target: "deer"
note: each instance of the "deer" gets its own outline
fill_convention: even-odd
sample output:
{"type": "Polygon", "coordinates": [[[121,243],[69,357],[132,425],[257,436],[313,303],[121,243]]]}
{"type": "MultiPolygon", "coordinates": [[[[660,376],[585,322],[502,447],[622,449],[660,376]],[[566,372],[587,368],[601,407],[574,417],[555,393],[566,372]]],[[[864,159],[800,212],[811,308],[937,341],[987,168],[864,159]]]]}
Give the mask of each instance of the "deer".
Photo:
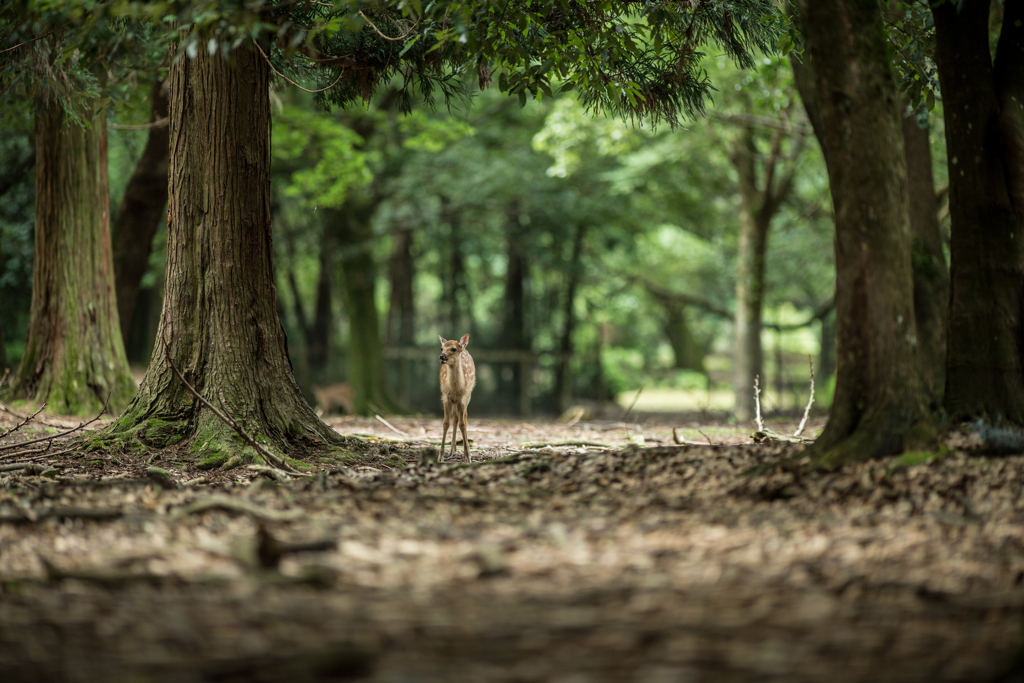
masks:
{"type": "Polygon", "coordinates": [[[467,461],[471,463],[467,432],[468,423],[467,410],[476,381],[475,364],[467,349],[470,335],[466,334],[458,341],[445,339],[439,335],[442,351],[439,357],[441,365],[440,372],[440,381],[444,413],[442,441],[440,452],[440,460],[444,459],[446,437],[450,425],[454,423],[451,446],[451,455],[455,456],[457,436],[460,427],[467,461]]]}

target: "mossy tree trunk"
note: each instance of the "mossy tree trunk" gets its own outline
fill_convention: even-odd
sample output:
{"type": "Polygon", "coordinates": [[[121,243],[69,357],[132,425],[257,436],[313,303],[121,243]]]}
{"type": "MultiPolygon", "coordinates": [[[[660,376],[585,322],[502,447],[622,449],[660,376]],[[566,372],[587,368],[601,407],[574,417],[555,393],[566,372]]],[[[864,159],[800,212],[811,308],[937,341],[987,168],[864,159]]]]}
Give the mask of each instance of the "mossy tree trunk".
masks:
{"type": "MultiPolygon", "coordinates": [[[[113,225],[113,247],[115,280],[120,326],[126,344],[140,284],[147,270],[154,237],[164,217],[167,204],[169,129],[164,125],[149,129],[146,144],[130,179],[113,225]]],[[[151,122],[167,118],[169,105],[163,82],[158,78],[151,87],[151,122]]]]}
{"type": "Polygon", "coordinates": [[[782,145],[787,137],[781,128],[774,130],[766,156],[759,151],[753,128],[745,128],[740,133],[729,157],[737,172],[740,200],[740,224],[736,289],[736,310],[734,320],[734,415],[738,422],[748,422],[754,418],[754,380],[761,375],[760,387],[765,387],[761,336],[765,286],[765,267],[769,232],[772,221],[791,193],[795,171],[794,160],[803,144],[799,136],[793,142],[794,149],[784,156],[782,145]],[[783,173],[779,169],[787,161],[789,166],[783,173]]]}
{"type": "Polygon", "coordinates": [[[249,433],[283,451],[299,455],[306,447],[338,441],[342,438],[321,422],[305,401],[293,377],[276,303],[270,211],[270,139],[269,66],[252,45],[236,49],[231,62],[201,50],[195,59],[181,58],[170,70],[170,202],[164,303],[154,355],[136,399],[107,431],[112,437],[135,438],[147,445],[162,446],[187,438],[195,454],[221,457],[242,451],[240,438],[191,395],[170,370],[168,355],[190,384],[213,405],[221,405],[249,433]]]}
{"type": "Polygon", "coordinates": [[[60,103],[41,93],[35,102],[36,198],[33,291],[25,352],[14,381],[12,397],[48,405],[50,412],[79,415],[96,414],[109,399],[109,409],[116,412],[126,407],[136,389],[129,371],[117,315],[112,261],[106,151],[106,118],[103,106],[91,117],[85,112],[87,127],[69,121],[60,103]]]}
{"type": "Polygon", "coordinates": [[[982,417],[1024,426],[1024,204],[1024,3],[1006,2],[994,60],[990,50],[989,0],[966,0],[958,10],[958,3],[935,4],[932,9],[936,31],[936,58],[943,97],[950,189],[951,244],[949,329],[944,406],[954,421],[982,417]]]}
{"type": "MultiPolygon", "coordinates": [[[[907,166],[909,199],[909,215],[912,238],[912,256],[915,322],[917,330],[917,343],[923,379],[931,401],[936,405],[941,405],[945,382],[946,331],[949,296],[949,273],[944,254],[937,209],[930,145],[929,130],[918,125],[916,116],[903,116],[902,124],[907,166]]],[[[903,103],[901,112],[906,109],[903,103]]]]}
{"type": "Polygon", "coordinates": [[[822,125],[818,131],[829,175],[835,215],[837,377],[835,393],[826,429],[808,451],[814,462],[825,467],[896,453],[934,433],[919,377],[915,332],[906,168],[896,85],[890,64],[879,6],[876,0],[800,0],[799,11],[813,62],[822,125]]]}
{"type": "Polygon", "coordinates": [[[376,266],[372,252],[374,237],[370,222],[377,203],[353,191],[341,209],[324,209],[325,220],[329,221],[340,257],[343,296],[349,321],[348,383],[353,388],[356,413],[366,416],[375,412],[401,412],[386,386],[385,359],[380,332],[380,324],[375,295],[376,281],[376,266]]]}

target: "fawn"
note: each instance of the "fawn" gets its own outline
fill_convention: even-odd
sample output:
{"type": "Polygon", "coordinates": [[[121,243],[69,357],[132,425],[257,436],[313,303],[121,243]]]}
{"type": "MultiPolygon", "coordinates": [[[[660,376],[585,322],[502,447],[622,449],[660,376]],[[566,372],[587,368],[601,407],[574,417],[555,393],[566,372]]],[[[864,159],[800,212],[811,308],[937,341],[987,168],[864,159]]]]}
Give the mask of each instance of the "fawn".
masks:
{"type": "Polygon", "coordinates": [[[476,380],[475,365],[471,356],[466,350],[469,339],[468,333],[458,341],[447,340],[439,336],[442,348],[440,356],[440,380],[444,413],[442,442],[440,452],[440,460],[444,457],[446,437],[449,426],[454,421],[453,435],[451,445],[451,455],[455,456],[457,433],[461,429],[467,463],[471,461],[468,443],[467,428],[468,424],[467,409],[476,380]]]}
{"type": "Polygon", "coordinates": [[[355,415],[354,398],[354,392],[348,384],[341,383],[327,386],[313,386],[312,389],[319,407],[324,415],[335,413],[340,407],[347,415],[355,415]]]}

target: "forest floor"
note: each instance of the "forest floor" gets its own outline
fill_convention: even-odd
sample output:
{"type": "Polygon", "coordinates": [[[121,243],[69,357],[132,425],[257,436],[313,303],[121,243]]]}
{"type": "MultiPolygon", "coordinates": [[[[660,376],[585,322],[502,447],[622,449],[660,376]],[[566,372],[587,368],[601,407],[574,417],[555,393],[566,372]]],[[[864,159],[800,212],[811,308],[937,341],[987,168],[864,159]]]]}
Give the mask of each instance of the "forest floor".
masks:
{"type": "MultiPolygon", "coordinates": [[[[356,461],[319,460],[309,477],[246,469],[202,471],[175,459],[177,453],[65,453],[38,467],[0,471],[0,681],[19,681],[525,681],[662,683],[696,681],[1014,681],[1024,607],[1024,456],[982,457],[957,451],[928,463],[922,455],[880,460],[830,473],[744,475],[751,468],[799,453],[799,444],[751,443],[750,430],[712,424],[695,427],[647,415],[627,423],[470,420],[474,460],[418,465],[424,446],[440,437],[439,419],[392,418],[387,421],[405,438],[375,419],[330,419],[340,432],[368,434],[373,451],[356,461]],[[171,479],[149,478],[152,463],[169,470],[171,479]],[[682,438],[710,445],[675,445],[671,428],[682,438]]],[[[51,432],[65,422],[50,418],[50,426],[26,427],[0,443],[0,470],[11,461],[2,446],[51,432]]]]}

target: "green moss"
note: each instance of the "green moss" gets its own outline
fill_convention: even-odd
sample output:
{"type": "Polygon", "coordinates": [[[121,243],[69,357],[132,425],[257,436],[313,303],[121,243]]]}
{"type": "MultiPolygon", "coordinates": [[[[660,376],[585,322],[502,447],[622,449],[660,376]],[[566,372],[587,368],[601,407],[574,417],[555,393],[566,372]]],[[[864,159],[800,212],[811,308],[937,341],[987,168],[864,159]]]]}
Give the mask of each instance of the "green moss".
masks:
{"type": "Polygon", "coordinates": [[[217,454],[199,461],[196,465],[198,469],[205,470],[219,468],[229,461],[229,456],[225,454],[217,454]]]}
{"type": "Polygon", "coordinates": [[[909,451],[904,453],[895,459],[890,467],[890,471],[908,468],[917,465],[935,462],[944,459],[952,452],[943,446],[936,451],[909,451]]]}
{"type": "Polygon", "coordinates": [[[318,468],[310,464],[293,458],[285,457],[284,459],[288,464],[297,469],[301,471],[314,471],[318,468]]]}

